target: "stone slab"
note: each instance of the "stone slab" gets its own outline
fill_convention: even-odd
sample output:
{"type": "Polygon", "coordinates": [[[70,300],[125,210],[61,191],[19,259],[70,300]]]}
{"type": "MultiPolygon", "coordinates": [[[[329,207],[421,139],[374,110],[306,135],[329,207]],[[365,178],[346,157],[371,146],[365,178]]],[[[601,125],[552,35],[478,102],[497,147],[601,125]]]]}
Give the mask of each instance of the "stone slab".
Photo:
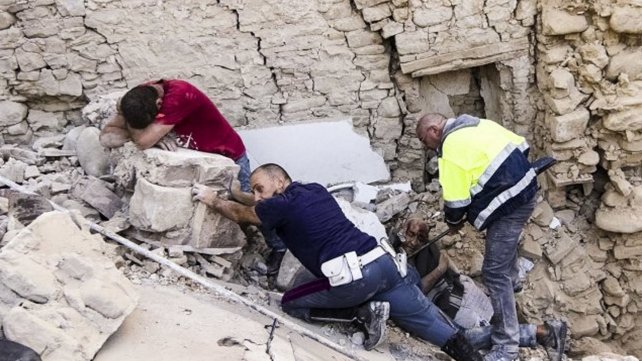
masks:
{"type": "Polygon", "coordinates": [[[284,167],[294,181],[315,182],[325,185],[353,181],[360,181],[366,183],[390,180],[390,174],[382,157],[372,150],[368,139],[354,132],[350,119],[342,119],[314,123],[292,124],[268,128],[243,130],[239,131],[248,151],[252,169],[261,164],[270,163],[276,163],[284,167]]]}
{"type": "Polygon", "coordinates": [[[115,257],[112,247],[106,244],[100,235],[90,234],[88,229],[80,229],[68,213],[58,212],[48,212],[35,219],[28,227],[20,231],[0,252],[0,283],[18,297],[17,301],[6,305],[6,298],[0,299],[0,310],[9,310],[0,314],[0,323],[7,338],[32,348],[46,361],[90,361],[110,335],[117,330],[123,321],[135,308],[138,297],[131,284],[116,268],[110,256],[115,257]]]}

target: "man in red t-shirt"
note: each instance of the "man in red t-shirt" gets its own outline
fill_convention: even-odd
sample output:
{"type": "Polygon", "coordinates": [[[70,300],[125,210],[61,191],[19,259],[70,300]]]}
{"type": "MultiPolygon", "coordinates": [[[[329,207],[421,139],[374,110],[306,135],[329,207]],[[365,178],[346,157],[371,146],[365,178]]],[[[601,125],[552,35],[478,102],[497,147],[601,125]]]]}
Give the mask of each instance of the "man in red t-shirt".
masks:
{"type": "MultiPolygon", "coordinates": [[[[249,181],[250,167],[245,147],[239,135],[230,125],[210,99],[202,92],[191,84],[182,80],[161,80],[142,84],[128,91],[120,100],[117,114],[101,131],[100,140],[102,145],[109,148],[119,147],[129,140],[133,140],[141,150],[155,146],[172,151],[179,146],[199,151],[220,154],[232,159],[240,166],[239,176],[240,188],[243,192],[250,192],[250,185],[249,181]],[[170,131],[174,133],[175,137],[170,135],[170,131]]],[[[277,237],[264,231],[266,242],[272,251],[268,261],[269,274],[277,272],[286,249],[282,241],[277,237]]]]}

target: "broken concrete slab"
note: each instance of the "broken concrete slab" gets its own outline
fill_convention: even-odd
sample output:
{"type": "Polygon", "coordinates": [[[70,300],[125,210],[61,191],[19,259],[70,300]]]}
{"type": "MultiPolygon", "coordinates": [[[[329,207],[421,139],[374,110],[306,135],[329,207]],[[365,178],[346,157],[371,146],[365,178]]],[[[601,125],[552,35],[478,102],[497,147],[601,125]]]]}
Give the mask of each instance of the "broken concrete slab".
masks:
{"type": "Polygon", "coordinates": [[[350,203],[343,199],[335,197],[335,199],[344,214],[359,230],[372,236],[378,241],[383,238],[387,238],[387,234],[385,228],[375,213],[352,206],[350,203]]]}
{"type": "Polygon", "coordinates": [[[381,222],[385,222],[389,220],[397,214],[405,210],[410,202],[410,196],[406,193],[401,193],[397,195],[394,195],[388,199],[382,202],[377,204],[376,214],[381,222]]]}
{"type": "Polygon", "coordinates": [[[268,128],[243,130],[239,132],[246,146],[252,167],[267,163],[277,163],[284,167],[293,179],[306,182],[315,182],[326,185],[352,181],[360,181],[366,183],[390,180],[390,175],[382,157],[372,150],[368,139],[354,132],[350,118],[338,120],[272,127],[268,128]]]}
{"type": "Polygon", "coordinates": [[[104,182],[98,179],[89,177],[83,177],[73,184],[71,192],[74,197],[85,202],[93,207],[106,217],[111,219],[124,205],[120,198],[106,186],[104,182]]]}
{"type": "Polygon", "coordinates": [[[37,153],[33,151],[26,149],[16,147],[12,145],[3,145],[0,149],[0,155],[4,158],[14,158],[25,163],[29,165],[38,165],[42,164],[46,160],[37,153]]]}
{"type": "Polygon", "coordinates": [[[0,251],[0,283],[13,293],[14,302],[7,304],[6,298],[0,298],[0,318],[5,336],[9,339],[31,347],[46,360],[90,361],[102,345],[135,307],[137,300],[136,293],[130,283],[115,267],[108,255],[112,254],[112,248],[105,243],[99,235],[93,235],[77,226],[68,213],[50,212],[42,215],[21,231],[0,251]]]}

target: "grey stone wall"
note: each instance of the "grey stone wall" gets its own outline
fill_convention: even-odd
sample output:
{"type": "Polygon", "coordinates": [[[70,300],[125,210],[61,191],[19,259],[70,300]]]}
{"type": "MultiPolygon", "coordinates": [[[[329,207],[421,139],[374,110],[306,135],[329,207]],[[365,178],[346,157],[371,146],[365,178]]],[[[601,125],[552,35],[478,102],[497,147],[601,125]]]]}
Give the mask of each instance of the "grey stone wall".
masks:
{"type": "Polygon", "coordinates": [[[373,145],[382,153],[397,179],[411,179],[420,188],[423,173],[422,150],[412,138],[416,113],[429,110],[433,100],[421,107],[415,104],[431,97],[420,85],[424,76],[491,64],[499,69],[493,94],[496,114],[509,124],[518,117],[526,126],[533,118],[528,93],[533,84],[528,35],[534,14],[533,1],[433,1],[327,0],[293,1],[226,0],[216,3],[202,1],[42,0],[0,0],[0,130],[5,143],[30,143],[34,137],[62,132],[68,127],[88,122],[78,109],[99,95],[125,89],[154,78],[182,78],[191,81],[208,94],[234,126],[254,126],[349,115],[358,129],[369,136],[373,145]]]}

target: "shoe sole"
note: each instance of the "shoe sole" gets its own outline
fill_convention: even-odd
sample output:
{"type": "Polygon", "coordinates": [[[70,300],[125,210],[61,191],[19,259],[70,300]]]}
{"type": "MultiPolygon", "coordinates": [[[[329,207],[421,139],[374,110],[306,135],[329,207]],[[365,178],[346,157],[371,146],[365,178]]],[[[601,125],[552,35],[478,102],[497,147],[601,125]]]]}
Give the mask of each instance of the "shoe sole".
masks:
{"type": "Polygon", "coordinates": [[[377,343],[368,347],[364,344],[364,349],[369,351],[375,348],[384,342],[385,338],[386,340],[387,330],[386,323],[389,318],[390,310],[390,304],[387,302],[382,302],[381,305],[383,309],[381,313],[380,325],[379,325],[382,329],[381,336],[377,342],[377,343]]]}

